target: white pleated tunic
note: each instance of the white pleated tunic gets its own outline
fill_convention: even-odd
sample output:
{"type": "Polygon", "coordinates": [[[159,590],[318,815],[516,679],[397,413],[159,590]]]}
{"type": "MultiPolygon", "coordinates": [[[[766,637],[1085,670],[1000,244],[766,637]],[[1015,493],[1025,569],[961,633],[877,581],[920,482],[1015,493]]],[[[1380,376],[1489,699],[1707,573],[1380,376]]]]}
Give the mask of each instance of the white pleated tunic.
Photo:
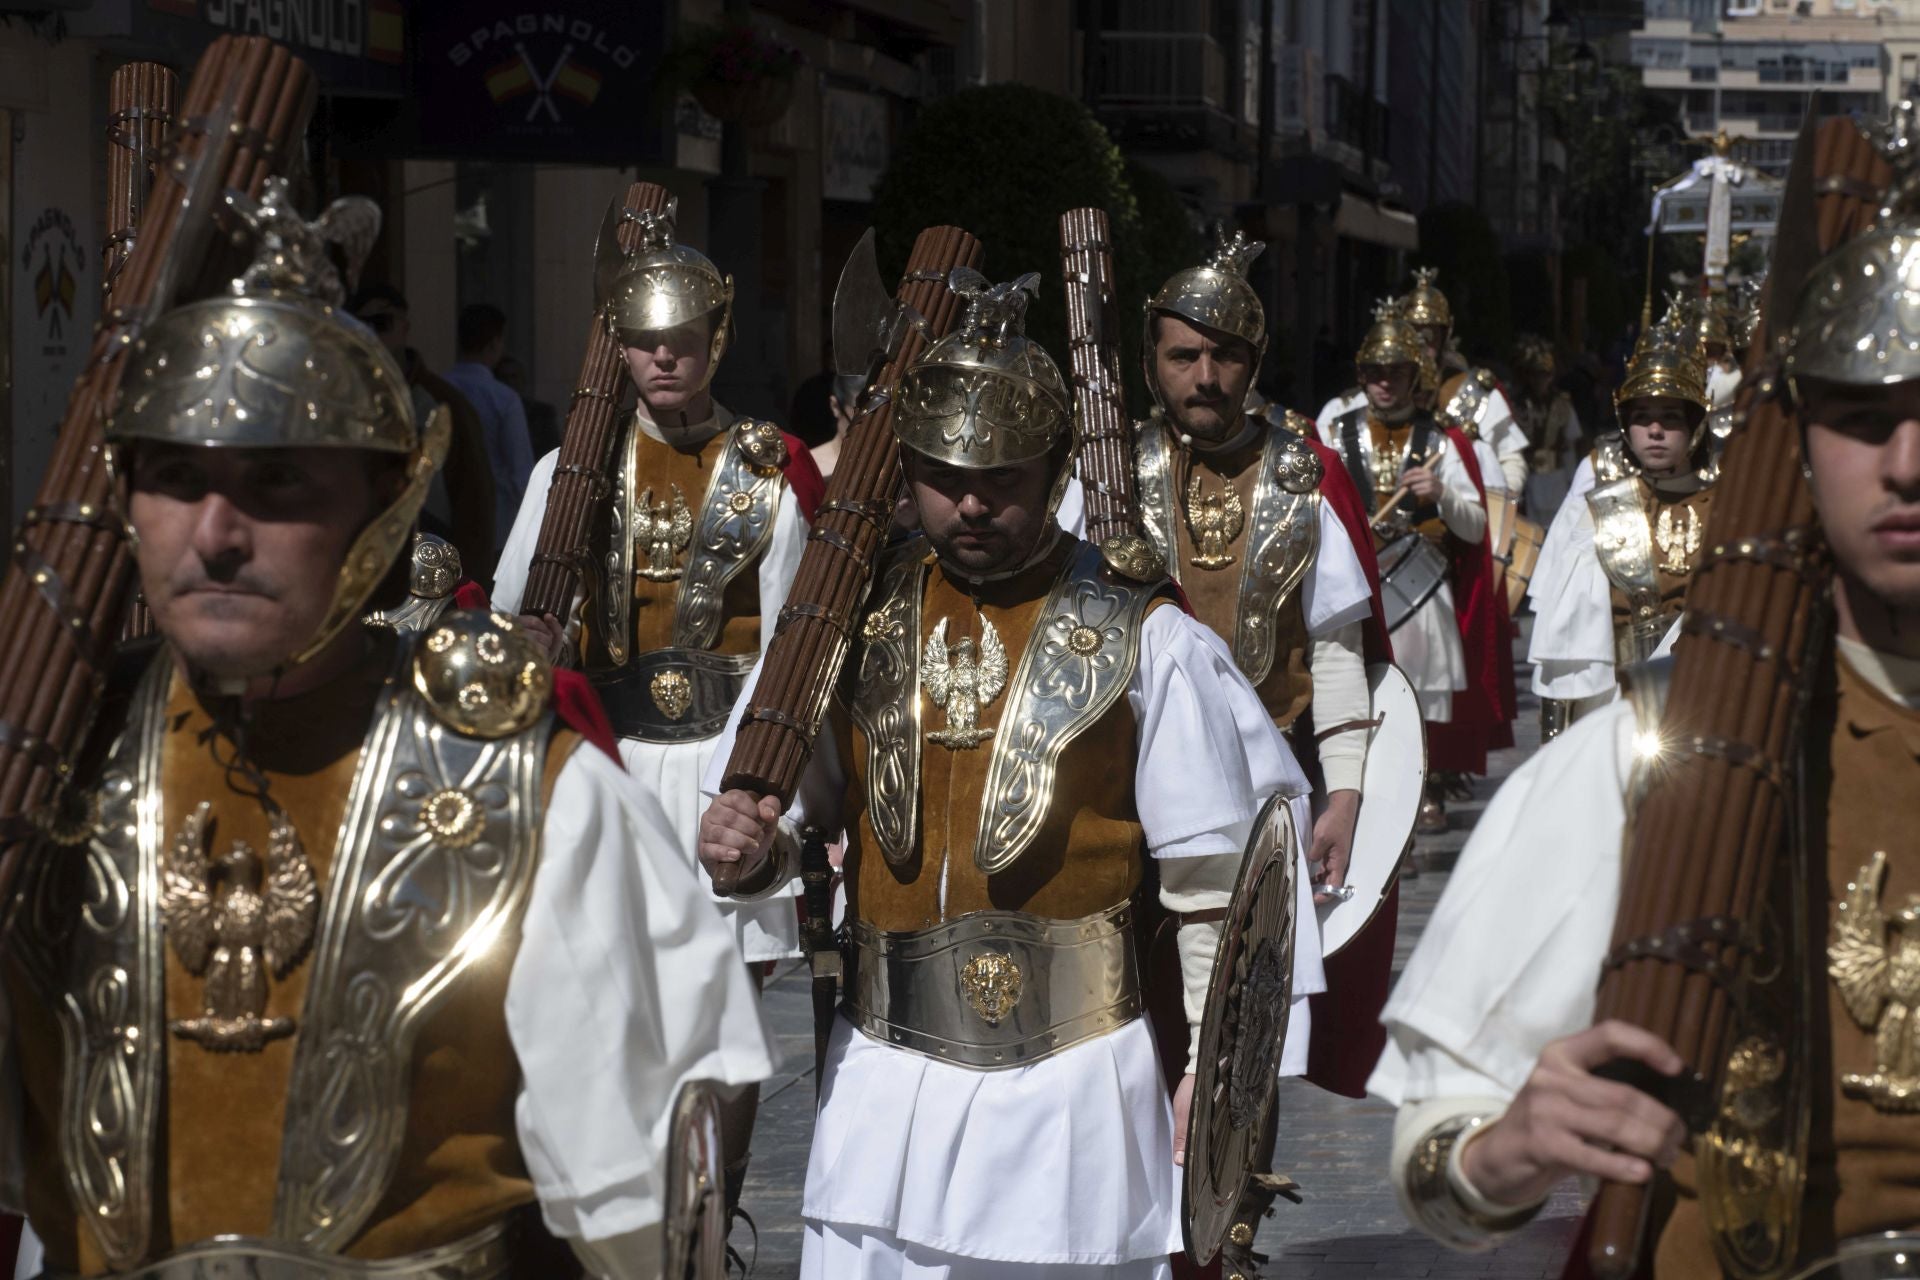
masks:
{"type": "Polygon", "coordinates": [[[1616,691],[1615,647],[1610,586],[1596,548],[1596,525],[1586,498],[1593,488],[1591,459],[1582,461],[1575,470],[1573,487],[1548,530],[1528,592],[1535,616],[1527,657],[1533,668],[1531,683],[1534,692],[1542,697],[1569,701],[1611,695],[1616,691]]]}
{"type": "MultiPolygon", "coordinates": [[[[657,743],[625,738],[619,742],[623,762],[641,787],[657,799],[661,824],[640,847],[648,852],[675,849],[690,867],[697,867],[697,826],[706,803],[699,786],[717,745],[718,737],[687,742],[657,743]]],[[[787,895],[745,905],[713,894],[703,874],[708,895],[735,930],[742,956],[748,963],[790,958],[800,955],[797,911],[793,898],[799,892],[797,880],[787,895]]],[[[542,521],[558,451],[543,456],[534,467],[525,498],[502,553],[492,594],[494,607],[510,613],[518,610],[542,521]]],[[[770,543],[758,566],[762,646],[769,644],[804,549],[807,527],[790,493],[783,486],[770,543]]],[[[675,434],[700,439],[732,425],[735,415],[717,405],[715,418],[675,434]]],[[[666,438],[655,424],[642,420],[640,427],[657,440],[666,438]]]]}
{"type": "MultiPolygon", "coordinates": [[[[1391,634],[1394,659],[1413,687],[1424,719],[1435,724],[1451,722],[1453,693],[1468,688],[1466,661],[1450,586],[1444,579],[1430,598],[1391,634]]],[[[1451,532],[1469,541],[1478,541],[1485,531],[1486,509],[1450,437],[1432,468],[1443,489],[1439,504],[1441,517],[1451,532]]],[[[1344,454],[1337,419],[1366,401],[1348,396],[1329,401],[1317,423],[1322,442],[1344,454]]],[[[1370,431],[1359,432],[1361,455],[1370,469],[1374,454],[1370,431]]],[[[1476,458],[1489,482],[1499,484],[1498,468],[1489,468],[1477,450],[1476,458]]]]}
{"type": "MultiPolygon", "coordinates": [[[[507,988],[505,1018],[522,1077],[515,1117],[520,1146],[550,1231],[582,1248],[599,1274],[626,1280],[651,1280],[657,1273],[671,1107],[682,1084],[698,1079],[734,1086],[767,1079],[776,1060],[755,992],[735,956],[733,933],[702,893],[703,880],[680,858],[633,856],[664,824],[656,803],[598,749],[583,742],[560,769],[543,821],[541,854],[507,988]]],[[[22,1153],[16,1149],[21,1098],[6,1034],[9,1017],[0,997],[0,1207],[21,1205],[22,1153]]]]}
{"type": "MultiPolygon", "coordinates": [[[[938,1061],[871,1039],[848,1024],[834,1028],[809,1162],[803,1213],[809,1224],[801,1275],[842,1280],[1001,1277],[1083,1280],[1166,1277],[1168,1256],[1181,1250],[1179,1173],[1172,1161],[1172,1115],[1150,1029],[1140,1020],[1027,1066],[985,1072],[938,1061]]],[[[1156,859],[1219,859],[1224,873],[1236,868],[1258,807],[1272,793],[1288,794],[1301,849],[1311,828],[1306,779],[1223,645],[1211,632],[1176,607],[1149,614],[1128,696],[1142,745],[1135,769],[1136,803],[1149,850],[1156,859]]],[[[837,829],[846,780],[830,730],[819,740],[786,821],[837,829]]],[[[1297,998],[1325,989],[1317,928],[1302,854],[1294,979],[1297,998]]],[[[1308,1028],[1298,1003],[1284,1053],[1295,1072],[1303,1069],[1308,1028]]]]}

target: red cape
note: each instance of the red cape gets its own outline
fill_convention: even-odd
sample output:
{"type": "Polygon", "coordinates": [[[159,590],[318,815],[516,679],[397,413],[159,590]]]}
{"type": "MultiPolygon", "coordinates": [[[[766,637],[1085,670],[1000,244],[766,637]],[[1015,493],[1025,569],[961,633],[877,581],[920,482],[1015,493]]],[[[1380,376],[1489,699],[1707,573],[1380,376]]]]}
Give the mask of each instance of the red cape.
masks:
{"type": "MultiPolygon", "coordinates": [[[[1485,774],[1489,750],[1512,742],[1511,723],[1515,698],[1510,638],[1512,625],[1494,570],[1488,536],[1484,530],[1477,542],[1469,542],[1447,533],[1451,587],[1465,655],[1468,687],[1454,693],[1451,722],[1427,724],[1429,770],[1485,774]]],[[[1485,490],[1473,444],[1457,427],[1445,430],[1484,504],[1485,490]]]]}
{"type": "MultiPolygon", "coordinates": [[[[585,675],[571,669],[555,668],[553,672],[554,709],[559,720],[620,764],[616,739],[601,701],[585,675]]],[[[457,585],[454,597],[455,607],[462,609],[488,609],[490,605],[487,593],[478,583],[468,579],[457,585]]]]}
{"type": "MultiPolygon", "coordinates": [[[[1333,1093],[1356,1098],[1365,1096],[1365,1083],[1385,1044],[1385,1030],[1379,1018],[1390,991],[1397,924],[1398,887],[1396,883],[1372,921],[1346,948],[1326,963],[1327,991],[1310,997],[1310,1030],[1307,1080],[1333,1093]]],[[[1364,657],[1369,665],[1392,660],[1391,642],[1385,624],[1372,531],[1368,512],[1337,451],[1316,441],[1308,441],[1322,465],[1321,496],[1340,520],[1364,569],[1372,594],[1372,616],[1363,627],[1364,657]]]]}
{"type": "Polygon", "coordinates": [[[825,497],[827,482],[820,473],[807,445],[797,437],[783,431],[781,435],[786,448],[787,459],[782,468],[783,474],[799,508],[803,523],[811,526],[819,506],[825,497]]]}

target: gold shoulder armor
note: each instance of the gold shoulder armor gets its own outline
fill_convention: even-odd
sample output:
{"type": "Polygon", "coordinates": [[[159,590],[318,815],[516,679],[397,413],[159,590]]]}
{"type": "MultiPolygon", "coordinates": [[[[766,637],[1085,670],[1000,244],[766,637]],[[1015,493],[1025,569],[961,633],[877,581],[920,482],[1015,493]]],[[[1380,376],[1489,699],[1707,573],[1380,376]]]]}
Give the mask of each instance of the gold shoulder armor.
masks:
{"type": "MultiPolygon", "coordinates": [[[[1282,443],[1275,460],[1276,480],[1283,490],[1292,494],[1303,494],[1315,490],[1322,480],[1324,468],[1319,457],[1303,439],[1289,439],[1282,443]]],[[[1294,426],[1290,417],[1289,426],[1294,426]]]]}
{"type": "Polygon", "coordinates": [[[1153,583],[1166,575],[1165,562],[1153,544],[1144,537],[1133,534],[1120,534],[1109,538],[1101,545],[1100,550],[1105,563],[1115,574],[1138,583],[1153,583]]]}
{"type": "Polygon", "coordinates": [[[553,683],[550,663],[541,649],[505,615],[496,611],[462,610],[445,614],[416,649],[413,662],[413,685],[440,722],[464,736],[493,739],[511,736],[532,727],[549,709],[553,683]]]}
{"type": "Polygon", "coordinates": [[[738,447],[750,466],[764,475],[783,468],[788,460],[788,451],[783,437],[777,425],[768,421],[746,420],[737,425],[735,439],[738,447]]]}
{"type": "Polygon", "coordinates": [[[1590,455],[1596,484],[1608,483],[1622,478],[1631,472],[1624,436],[1616,431],[1599,436],[1590,455]]]}

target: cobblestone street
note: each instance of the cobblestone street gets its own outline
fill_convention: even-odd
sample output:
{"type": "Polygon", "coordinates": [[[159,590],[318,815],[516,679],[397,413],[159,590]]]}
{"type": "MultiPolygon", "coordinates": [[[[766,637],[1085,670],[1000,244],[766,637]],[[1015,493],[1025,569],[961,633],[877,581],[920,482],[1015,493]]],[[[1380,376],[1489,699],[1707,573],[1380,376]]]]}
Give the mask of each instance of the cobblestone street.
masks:
{"type": "MultiPolygon", "coordinates": [[[[1580,1201],[1571,1191],[1556,1197],[1536,1221],[1496,1251],[1475,1256],[1451,1252],[1406,1225],[1385,1178],[1393,1120],[1392,1109],[1376,1101],[1338,1098],[1301,1082],[1287,1082],[1281,1089],[1282,1125],[1275,1165],[1302,1185],[1303,1203],[1280,1202],[1261,1230],[1259,1248],[1271,1256],[1266,1280],[1333,1280],[1348,1277],[1483,1277],[1487,1280],[1556,1280],[1579,1219],[1580,1201]]],[[[785,1054],[781,1076],[766,1087],[744,1203],[760,1226],[758,1280],[796,1280],[803,1227],[798,1219],[813,1105],[811,1016],[804,969],[795,964],[781,969],[767,987],[767,1008],[785,1054]]],[[[1499,783],[1538,745],[1537,707],[1521,677],[1516,748],[1494,757],[1490,779],[1478,781],[1473,801],[1451,805],[1451,830],[1417,844],[1412,875],[1403,879],[1395,972],[1416,944],[1476,817],[1499,783]]],[[[748,1250],[743,1231],[734,1244],[748,1250]]]]}

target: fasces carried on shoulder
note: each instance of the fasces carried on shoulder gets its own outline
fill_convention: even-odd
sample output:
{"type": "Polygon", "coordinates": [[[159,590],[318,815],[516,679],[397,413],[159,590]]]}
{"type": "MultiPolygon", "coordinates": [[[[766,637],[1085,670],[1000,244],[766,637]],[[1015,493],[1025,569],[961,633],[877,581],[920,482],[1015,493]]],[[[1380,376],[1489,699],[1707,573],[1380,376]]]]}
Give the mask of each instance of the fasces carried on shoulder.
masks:
{"type": "Polygon", "coordinates": [[[535,724],[551,705],[553,680],[550,663],[538,644],[502,613],[484,610],[462,610],[446,614],[423,638],[413,656],[413,685],[440,723],[465,736],[494,740],[522,732],[535,724]]]}

